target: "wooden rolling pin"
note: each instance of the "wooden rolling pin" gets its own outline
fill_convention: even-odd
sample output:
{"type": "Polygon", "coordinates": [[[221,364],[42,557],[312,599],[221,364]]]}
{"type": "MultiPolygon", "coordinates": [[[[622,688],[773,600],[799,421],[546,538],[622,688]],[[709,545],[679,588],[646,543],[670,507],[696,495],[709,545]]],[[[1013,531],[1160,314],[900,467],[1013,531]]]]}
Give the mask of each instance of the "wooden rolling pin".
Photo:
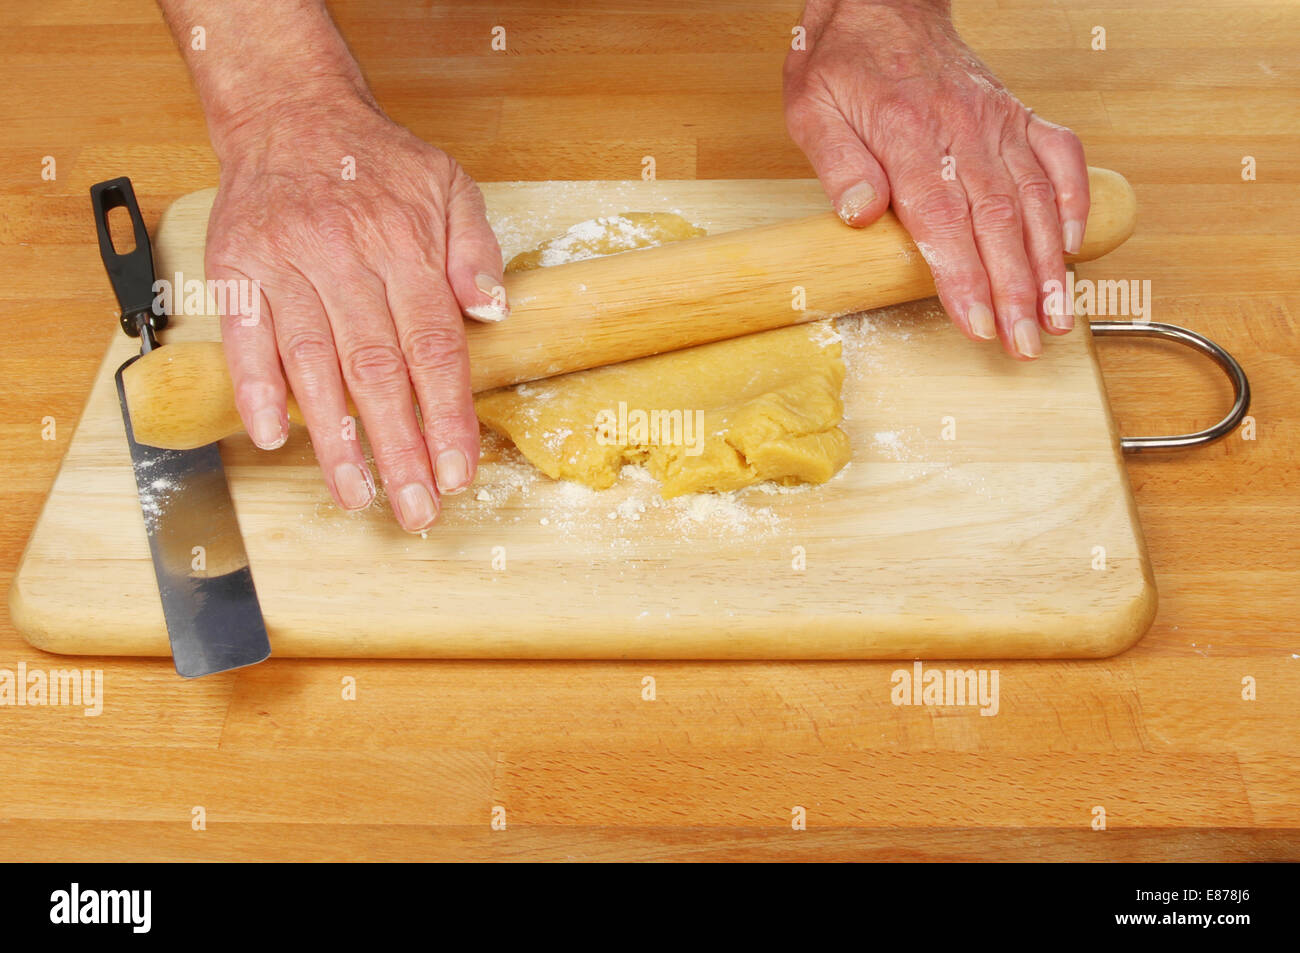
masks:
{"type": "MultiPolygon", "coordinates": [[[[916,300],[936,293],[930,270],[908,234],[891,211],[868,228],[852,229],[831,213],[672,243],[639,251],[510,274],[504,278],[512,315],[501,324],[466,323],[473,389],[477,392],[761,331],[916,300]],[[794,310],[796,288],[803,288],[804,310],[794,310]]],[[[138,442],[174,449],[194,448],[242,431],[220,343],[210,342],[165,345],[136,361],[123,375],[135,436],[138,442]]],[[[1136,221],[1136,198],[1126,179],[1112,171],[1090,167],[1091,207],[1081,251],[1066,260],[1092,260],[1112,251],[1130,237],[1136,221]]],[[[302,424],[301,412],[290,397],[289,419],[302,424]]]]}

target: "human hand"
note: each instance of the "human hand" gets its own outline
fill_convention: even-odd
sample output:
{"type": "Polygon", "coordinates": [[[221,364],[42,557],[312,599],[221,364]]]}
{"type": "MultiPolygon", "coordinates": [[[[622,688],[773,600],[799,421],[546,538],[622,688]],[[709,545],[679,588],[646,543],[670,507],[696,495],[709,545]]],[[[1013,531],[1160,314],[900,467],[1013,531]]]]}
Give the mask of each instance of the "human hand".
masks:
{"type": "Polygon", "coordinates": [[[1069,332],[1074,320],[1059,295],[1049,296],[1051,281],[1065,282],[1063,253],[1079,251],[1089,208],[1088,176],[1082,146],[1073,132],[1039,118],[1012,96],[954,32],[946,0],[810,0],[805,11],[806,50],[792,50],[785,59],[784,84],[787,123],[793,139],[805,151],[837,211],[850,225],[863,226],[877,219],[891,204],[930,266],[940,300],[956,325],[973,340],[1000,338],[1008,353],[1025,361],[1041,354],[1040,329],[1054,335],[1069,332]]]}
{"type": "Polygon", "coordinates": [[[424,530],[437,519],[441,495],[462,491],[474,480],[479,455],[478,424],[473,407],[462,313],[484,321],[506,318],[501,254],[477,186],[452,158],[393,123],[368,101],[336,98],[277,105],[251,113],[213,137],[223,169],[208,228],[205,269],[208,279],[260,281],[260,314],[223,314],[222,337],[240,415],[256,446],[272,450],[287,440],[286,380],[298,400],[329,490],[339,505],[350,510],[367,507],[375,495],[374,483],[348,414],[344,387],[352,395],[398,521],[409,532],[424,530]]]}

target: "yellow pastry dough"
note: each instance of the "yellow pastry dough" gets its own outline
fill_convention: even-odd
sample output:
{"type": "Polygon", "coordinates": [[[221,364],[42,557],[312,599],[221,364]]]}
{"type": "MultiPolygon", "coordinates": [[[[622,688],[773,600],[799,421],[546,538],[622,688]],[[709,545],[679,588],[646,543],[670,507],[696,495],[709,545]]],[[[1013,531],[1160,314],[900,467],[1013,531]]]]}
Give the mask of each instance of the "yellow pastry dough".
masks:
{"type": "MultiPolygon", "coordinates": [[[[478,394],[475,407],[482,424],[510,438],[527,459],[552,478],[574,480],[600,490],[613,485],[623,464],[644,464],[668,498],[692,492],[735,490],[767,479],[782,483],[825,482],[846,464],[850,454],[848,436],[837,426],[842,418],[840,391],[845,373],[839,340],[830,321],[770,331],[478,394]]],[[[690,237],[703,232],[673,213],[626,213],[577,225],[559,238],[511,260],[508,270],[518,270],[619,251],[690,237]]]]}

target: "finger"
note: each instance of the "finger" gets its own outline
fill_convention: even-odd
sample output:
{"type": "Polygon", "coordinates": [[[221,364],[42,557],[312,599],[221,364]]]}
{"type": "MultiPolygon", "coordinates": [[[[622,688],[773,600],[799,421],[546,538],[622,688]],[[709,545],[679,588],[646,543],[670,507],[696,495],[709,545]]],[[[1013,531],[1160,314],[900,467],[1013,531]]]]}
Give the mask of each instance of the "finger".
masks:
{"type": "Polygon", "coordinates": [[[999,332],[1005,348],[1012,356],[1028,360],[1041,355],[1041,337],[1037,318],[1038,295],[1025,247],[1024,226],[1017,190],[1010,174],[1000,158],[992,161],[970,162],[959,165],[959,174],[970,198],[972,221],[976,243],[990,283],[999,332]]]}
{"type": "Polygon", "coordinates": [[[1023,241],[1038,291],[1038,320],[1043,330],[1053,334],[1067,333],[1073,326],[1073,310],[1065,301],[1065,271],[1062,242],[1062,231],[1053,186],[1035,156],[1028,148],[1004,148],[1003,160],[1016,186],[1025,231],[1023,241]]]}
{"type": "Polygon", "coordinates": [[[1067,128],[1049,122],[1035,115],[1031,117],[1027,130],[1029,145],[1054,187],[1059,216],[1062,222],[1062,240],[1064,252],[1075,255],[1081,249],[1090,205],[1090,193],[1087,167],[1083,147],[1077,136],[1067,128]]]}
{"type": "Polygon", "coordinates": [[[987,341],[996,338],[997,333],[989,281],[974,238],[967,197],[961,183],[942,175],[942,156],[935,155],[919,160],[908,157],[900,163],[905,172],[894,183],[894,201],[896,212],[930,267],[940,301],[956,326],[973,340],[987,341]]]}
{"type": "Polygon", "coordinates": [[[256,446],[265,450],[273,450],[283,445],[288,435],[285,382],[281,372],[270,306],[261,289],[245,273],[253,268],[232,266],[209,262],[205,272],[214,281],[226,283],[227,288],[243,288],[249,291],[226,295],[226,304],[221,309],[220,320],[223,348],[233,387],[236,406],[245,428],[256,446]]]}
{"type": "Polygon", "coordinates": [[[374,481],[357,438],[355,423],[348,415],[345,391],[330,326],[316,291],[304,277],[296,274],[277,279],[271,292],[276,322],[276,339],[280,358],[298,403],[327,486],[338,505],[346,510],[360,510],[370,505],[375,495],[374,481]]]}
{"type": "Polygon", "coordinates": [[[457,164],[448,200],[447,225],[447,255],[446,274],[460,311],[470,318],[487,322],[498,322],[508,317],[509,307],[503,283],[503,261],[499,245],[486,217],[486,207],[479,187],[457,164]]]}
{"type": "Polygon", "coordinates": [[[463,322],[453,294],[436,272],[417,269],[395,272],[387,280],[387,295],[397,334],[419,405],[426,447],[433,465],[436,487],[441,494],[455,494],[467,488],[475,476],[479,454],[479,429],[472,399],[469,364],[463,322]]]}
{"type": "Polygon", "coordinates": [[[830,106],[799,104],[787,109],[787,122],[792,137],[807,156],[835,210],[846,223],[859,227],[875,221],[889,206],[891,193],[888,177],[868,148],[839,112],[830,106]]]}
{"type": "Polygon", "coordinates": [[[438,498],[427,453],[414,408],[407,366],[396,336],[381,280],[372,272],[356,272],[345,275],[327,274],[328,280],[318,279],[309,272],[325,306],[344,381],[362,418],[382,482],[389,495],[397,520],[409,533],[425,530],[438,516],[438,498]]]}

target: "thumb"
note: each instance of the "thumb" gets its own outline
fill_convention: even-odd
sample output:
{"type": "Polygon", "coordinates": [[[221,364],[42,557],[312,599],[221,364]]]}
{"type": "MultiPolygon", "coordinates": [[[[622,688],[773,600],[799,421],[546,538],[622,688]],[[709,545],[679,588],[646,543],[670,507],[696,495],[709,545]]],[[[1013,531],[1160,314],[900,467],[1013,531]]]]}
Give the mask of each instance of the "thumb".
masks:
{"type": "Polygon", "coordinates": [[[890,193],[888,177],[856,132],[838,112],[822,106],[793,110],[788,122],[792,137],[806,154],[835,210],[845,222],[856,227],[865,226],[876,220],[889,207],[890,193]]]}
{"type": "Polygon", "coordinates": [[[496,322],[504,320],[510,314],[503,284],[503,265],[500,247],[486,217],[486,206],[478,186],[460,166],[456,165],[448,202],[447,223],[447,258],[446,271],[449,284],[464,314],[479,321],[496,322]]]}

